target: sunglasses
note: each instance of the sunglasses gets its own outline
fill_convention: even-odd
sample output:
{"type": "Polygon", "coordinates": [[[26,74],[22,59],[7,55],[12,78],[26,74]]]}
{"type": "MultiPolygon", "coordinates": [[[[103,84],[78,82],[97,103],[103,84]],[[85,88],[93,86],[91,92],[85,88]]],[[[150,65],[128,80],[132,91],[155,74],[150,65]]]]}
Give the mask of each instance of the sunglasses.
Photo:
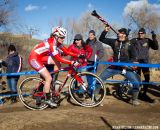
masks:
{"type": "Polygon", "coordinates": [[[122,34],[126,34],[124,32],[120,32],[122,34]]]}
{"type": "Polygon", "coordinates": [[[75,39],[75,41],[80,41],[82,39],[75,39]]]}
{"type": "Polygon", "coordinates": [[[58,37],[61,39],[65,39],[65,37],[58,37]]]}

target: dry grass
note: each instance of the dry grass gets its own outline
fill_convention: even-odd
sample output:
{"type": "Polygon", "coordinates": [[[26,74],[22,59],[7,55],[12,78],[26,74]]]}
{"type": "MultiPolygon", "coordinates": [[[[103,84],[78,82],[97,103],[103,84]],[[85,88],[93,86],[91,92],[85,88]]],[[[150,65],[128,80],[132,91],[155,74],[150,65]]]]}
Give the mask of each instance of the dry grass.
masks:
{"type": "Polygon", "coordinates": [[[154,82],[155,81],[156,82],[160,82],[160,70],[150,69],[151,71],[151,81],[154,82]]]}

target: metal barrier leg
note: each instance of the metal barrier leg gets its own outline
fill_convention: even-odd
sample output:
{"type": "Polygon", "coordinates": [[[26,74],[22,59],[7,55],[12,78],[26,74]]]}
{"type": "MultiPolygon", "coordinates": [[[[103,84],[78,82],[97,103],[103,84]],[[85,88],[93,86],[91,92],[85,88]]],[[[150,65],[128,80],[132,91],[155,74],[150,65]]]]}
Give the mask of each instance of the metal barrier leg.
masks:
{"type": "Polygon", "coordinates": [[[0,96],[0,105],[3,104],[2,98],[0,96]]]}

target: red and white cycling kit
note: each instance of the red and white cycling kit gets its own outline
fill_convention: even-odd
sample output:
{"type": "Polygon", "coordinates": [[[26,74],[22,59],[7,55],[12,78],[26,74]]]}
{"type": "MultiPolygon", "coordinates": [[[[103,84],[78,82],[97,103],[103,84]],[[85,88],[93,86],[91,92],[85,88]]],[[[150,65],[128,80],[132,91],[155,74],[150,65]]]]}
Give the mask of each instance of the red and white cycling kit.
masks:
{"type": "Polygon", "coordinates": [[[71,61],[67,60],[61,57],[60,53],[61,53],[60,51],[64,52],[67,56],[68,55],[75,57],[78,57],[78,55],[69,51],[68,50],[67,48],[62,45],[62,44],[57,42],[55,39],[56,38],[48,38],[48,39],[42,42],[41,42],[35,46],[33,50],[31,52],[29,56],[28,61],[32,68],[39,72],[43,70],[45,68],[44,64],[50,64],[49,62],[51,57],[52,57],[56,60],[65,64],[70,64],[73,62],[71,61]]]}

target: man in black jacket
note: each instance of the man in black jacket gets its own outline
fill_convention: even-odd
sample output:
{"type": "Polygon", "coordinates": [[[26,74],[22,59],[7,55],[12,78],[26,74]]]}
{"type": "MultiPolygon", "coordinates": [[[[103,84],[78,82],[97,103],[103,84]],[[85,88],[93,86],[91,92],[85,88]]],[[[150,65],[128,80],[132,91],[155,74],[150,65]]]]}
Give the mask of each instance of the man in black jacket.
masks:
{"type": "MultiPolygon", "coordinates": [[[[146,38],[145,36],[146,32],[144,28],[141,28],[138,32],[138,36],[137,38],[133,38],[131,41],[131,43],[134,47],[136,52],[137,58],[139,63],[149,63],[149,49],[151,48],[155,50],[158,50],[158,42],[156,38],[156,33],[155,35],[153,31],[152,34],[152,39],[146,38]]],[[[141,75],[141,71],[142,71],[145,79],[145,82],[149,82],[150,80],[150,73],[149,68],[144,68],[144,67],[142,68],[138,68],[138,74],[141,75]]],[[[147,95],[146,95],[149,85],[150,84],[144,84],[143,87],[143,98],[147,97],[147,95]]]]}
{"type": "MultiPolygon", "coordinates": [[[[123,28],[122,27],[119,31],[118,29],[118,37],[117,39],[107,38],[106,39],[106,35],[110,28],[109,26],[106,26],[104,31],[101,34],[99,40],[102,42],[111,46],[113,50],[113,61],[116,62],[137,62],[135,51],[133,49],[129,41],[128,40],[128,33],[127,29],[123,28]]],[[[100,75],[100,78],[104,81],[110,77],[117,74],[123,74],[129,81],[134,82],[132,92],[132,104],[134,105],[138,105],[141,103],[138,101],[139,87],[139,79],[138,79],[136,74],[130,69],[126,68],[128,67],[118,66],[110,66],[104,70],[100,75]]]]}

